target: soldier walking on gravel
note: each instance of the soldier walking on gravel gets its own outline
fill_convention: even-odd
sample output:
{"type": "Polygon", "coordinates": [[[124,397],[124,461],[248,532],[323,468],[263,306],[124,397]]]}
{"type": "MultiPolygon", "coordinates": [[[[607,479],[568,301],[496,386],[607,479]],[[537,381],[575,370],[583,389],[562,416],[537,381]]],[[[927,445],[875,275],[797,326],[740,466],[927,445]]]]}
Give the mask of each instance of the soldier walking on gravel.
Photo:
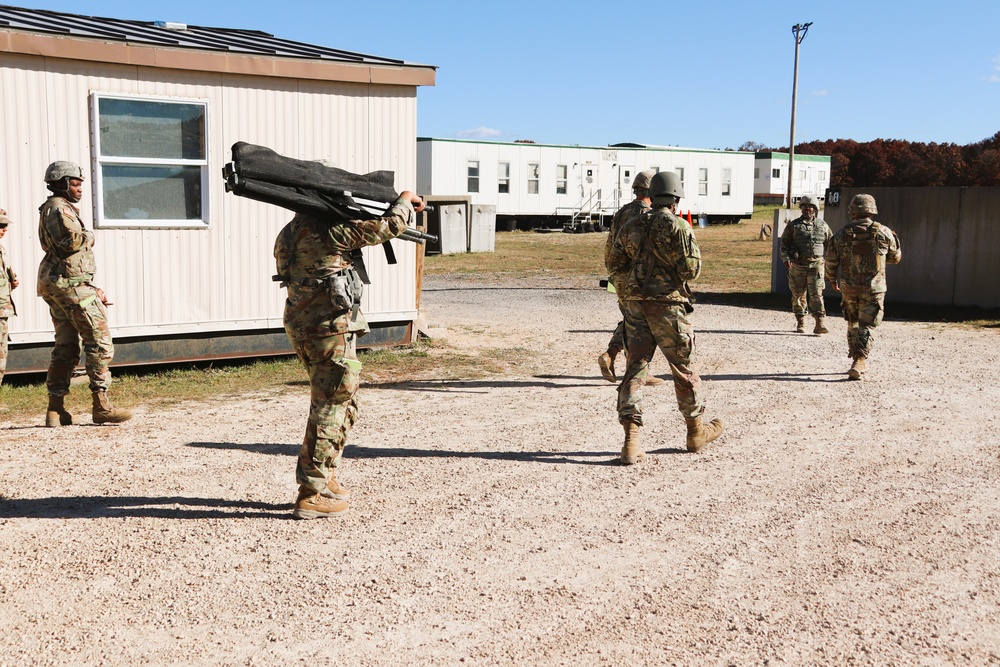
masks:
{"type": "Polygon", "coordinates": [[[792,309],[796,319],[796,332],[805,333],[804,317],[810,312],[815,320],[814,334],[824,334],[829,332],[824,323],[825,307],[823,298],[824,280],[824,258],[827,245],[832,235],[830,228],[818,215],[818,208],[815,198],[805,194],[799,201],[801,216],[787,224],[781,236],[780,256],[788,271],[788,282],[792,297],[792,309]]]}
{"type": "Polygon", "coordinates": [[[701,255],[692,231],[676,214],[676,207],[683,194],[680,178],[674,172],[660,172],[652,177],[649,192],[652,203],[651,210],[622,229],[606,257],[607,266],[615,283],[624,320],[624,336],[627,366],[619,391],[617,409],[626,436],[619,460],[626,465],[638,463],[646,457],[640,442],[640,428],[642,424],[642,389],[648,374],[648,365],[658,346],[670,364],[678,406],[687,423],[686,449],[696,453],[723,433],[723,423],[719,418],[703,425],[704,399],[700,379],[692,364],[695,336],[690,317],[693,307],[687,281],[697,279],[701,269],[701,255]]]}
{"type": "Polygon", "coordinates": [[[900,242],[896,233],[886,226],[874,221],[871,216],[877,214],[876,201],[871,195],[861,194],[852,198],[848,212],[853,221],[836,233],[829,244],[826,255],[825,277],[842,295],[842,309],[847,324],[848,354],[854,360],[847,376],[852,380],[860,380],[866,371],[866,361],[870,353],[874,337],[871,331],[882,322],[884,311],[884,298],[887,291],[885,265],[899,263],[901,256],[900,242]]]}
{"type": "Polygon", "coordinates": [[[274,247],[278,276],[288,291],[284,311],[284,326],[290,341],[309,376],[311,399],[306,431],[298,459],[295,477],[300,487],[292,515],[300,520],[337,516],[349,510],[349,492],[337,479],[335,473],[345,447],[347,434],[359,415],[355,396],[359,386],[361,364],[356,357],[356,338],[371,330],[360,309],[362,284],[351,257],[352,251],[394,239],[406,230],[415,213],[424,209],[422,198],[405,190],[399,196],[386,216],[381,218],[341,222],[317,215],[297,214],[279,233],[274,247]]]}
{"type": "MultiPolygon", "coordinates": [[[[638,218],[649,209],[651,201],[648,196],[648,190],[651,179],[656,172],[652,170],[645,170],[637,174],[632,184],[632,188],[635,198],[616,212],[611,222],[605,248],[605,261],[607,265],[607,257],[623,227],[628,223],[638,218]]],[[[608,344],[606,352],[602,353],[597,360],[602,375],[608,382],[616,383],[618,379],[616,375],[614,366],[616,358],[623,349],[624,322],[620,321],[617,326],[608,344]]],[[[613,279],[609,277],[609,282],[614,285],[613,279]]]]}
{"type": "MultiPolygon", "coordinates": [[[[2,384],[6,369],[8,352],[8,318],[17,315],[11,295],[12,290],[18,286],[19,282],[7,256],[4,246],[0,245],[0,384],[2,384]]],[[[0,209],[0,241],[4,238],[11,221],[4,210],[0,209]]]]}
{"type": "Polygon", "coordinates": [[[72,424],[72,415],[65,409],[64,400],[69,391],[72,374],[80,358],[82,340],[86,367],[93,399],[92,418],[97,424],[125,422],[133,417],[130,411],[113,407],[107,393],[112,381],[109,365],[113,358],[114,348],[108,324],[106,307],[111,304],[103,290],[93,285],[96,266],[93,250],[95,234],[86,228],[76,205],[82,198],[84,175],[78,164],[57,160],[48,166],[43,178],[52,194],[40,208],[39,240],[45,253],[39,267],[37,292],[48,304],[55,331],[55,341],[47,376],[49,402],[46,415],[46,426],[55,427],[72,424]]]}

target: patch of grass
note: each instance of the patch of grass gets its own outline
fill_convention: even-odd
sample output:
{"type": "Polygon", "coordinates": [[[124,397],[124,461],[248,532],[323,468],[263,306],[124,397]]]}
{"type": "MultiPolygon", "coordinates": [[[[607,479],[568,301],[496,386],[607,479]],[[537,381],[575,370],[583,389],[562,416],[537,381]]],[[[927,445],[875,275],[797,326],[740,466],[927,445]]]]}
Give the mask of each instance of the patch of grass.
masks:
{"type": "MultiPolygon", "coordinates": [[[[470,253],[430,256],[425,259],[425,272],[429,275],[458,274],[492,274],[502,278],[551,277],[582,278],[594,281],[607,275],[602,262],[607,233],[564,234],[566,233],[498,232],[494,253],[470,253]]],[[[770,290],[771,242],[757,240],[760,228],[759,220],[733,225],[712,225],[705,229],[695,228],[695,234],[702,252],[704,267],[694,289],[715,292],[761,292],[770,290]]],[[[761,207],[761,219],[768,215],[773,217],[773,208],[761,207]]]]}
{"type": "Polygon", "coordinates": [[[494,253],[469,253],[429,256],[425,258],[424,270],[427,275],[458,274],[493,274],[501,277],[520,278],[532,276],[582,276],[595,277],[604,274],[603,260],[604,246],[607,235],[602,233],[575,234],[514,231],[497,233],[494,253]]]}
{"type": "MultiPolygon", "coordinates": [[[[114,382],[110,394],[114,405],[127,408],[143,407],[148,410],[167,409],[185,401],[216,402],[257,392],[280,393],[296,389],[307,392],[308,380],[305,370],[296,357],[279,357],[267,360],[222,362],[114,370],[114,382]]],[[[533,354],[524,348],[484,349],[474,353],[456,351],[441,341],[422,339],[409,346],[360,350],[358,355],[362,365],[362,386],[392,384],[411,380],[477,378],[512,372],[530,373],[533,354]]],[[[43,422],[48,398],[43,375],[9,376],[0,387],[0,421],[43,422]]],[[[91,396],[87,386],[87,377],[75,378],[66,404],[78,423],[90,423],[91,396]]]]}

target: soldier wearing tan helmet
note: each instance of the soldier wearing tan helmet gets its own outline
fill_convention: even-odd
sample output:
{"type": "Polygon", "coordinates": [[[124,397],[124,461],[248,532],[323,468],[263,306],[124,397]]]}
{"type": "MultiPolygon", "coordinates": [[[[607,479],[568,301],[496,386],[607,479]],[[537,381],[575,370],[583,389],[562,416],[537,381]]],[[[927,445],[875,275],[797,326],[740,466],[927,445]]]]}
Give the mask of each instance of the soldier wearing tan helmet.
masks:
{"type": "Polygon", "coordinates": [[[619,389],[617,405],[618,418],[624,429],[625,439],[620,458],[621,463],[628,465],[642,461],[646,457],[640,442],[640,428],[643,424],[642,389],[648,376],[648,366],[658,347],[670,363],[678,408],[687,422],[686,449],[695,453],[722,434],[724,426],[718,418],[704,424],[705,399],[700,379],[692,364],[695,337],[690,315],[693,311],[692,296],[687,283],[697,278],[701,269],[701,254],[691,229],[675,212],[683,193],[681,180],[675,172],[659,172],[650,180],[651,209],[639,219],[631,221],[622,228],[606,257],[607,267],[614,278],[620,306],[624,317],[624,333],[627,367],[619,389]]]}
{"type": "Polygon", "coordinates": [[[824,258],[827,244],[832,236],[830,228],[818,215],[818,206],[814,197],[805,194],[799,201],[801,216],[787,224],[782,234],[780,248],[781,258],[788,271],[788,282],[792,295],[792,307],[796,320],[796,332],[805,333],[804,320],[806,314],[812,314],[815,320],[814,334],[828,333],[825,323],[825,305],[823,300],[824,278],[824,258]]]}
{"type": "Polygon", "coordinates": [[[850,223],[833,236],[826,254],[825,278],[842,294],[842,310],[848,326],[848,355],[854,360],[847,376],[852,380],[860,380],[867,369],[867,359],[871,351],[874,338],[872,331],[882,322],[884,311],[884,298],[887,290],[885,265],[898,263],[902,258],[899,239],[895,232],[871,218],[878,213],[875,200],[871,195],[859,194],[852,199],[849,206],[850,223]]]}
{"type": "Polygon", "coordinates": [[[78,164],[66,161],[55,161],[47,167],[44,179],[51,194],[39,209],[39,240],[45,253],[38,271],[38,294],[48,304],[55,331],[55,340],[47,376],[49,400],[46,416],[46,427],[56,427],[72,424],[73,417],[65,407],[64,399],[70,390],[70,380],[81,355],[81,340],[93,401],[92,419],[97,424],[124,422],[132,417],[129,411],[113,407],[106,394],[112,382],[109,367],[114,351],[112,339],[108,326],[106,306],[111,305],[104,292],[93,284],[96,267],[93,249],[95,238],[93,231],[86,228],[76,205],[82,198],[84,175],[78,164]]]}
{"type": "MultiPolygon", "coordinates": [[[[11,265],[4,246],[0,244],[0,383],[1,385],[6,371],[8,353],[8,318],[17,314],[11,295],[12,290],[19,286],[17,276],[11,265]]],[[[0,241],[4,238],[11,221],[4,210],[0,209],[0,241]]]]}
{"type": "MultiPolygon", "coordinates": [[[[632,188],[635,198],[616,212],[611,222],[605,248],[605,254],[606,258],[622,228],[629,222],[638,218],[645,212],[649,210],[650,202],[648,195],[648,190],[652,178],[656,172],[652,170],[645,170],[638,173],[632,182],[632,188]]],[[[616,358],[623,349],[623,322],[619,322],[608,344],[606,352],[602,353],[597,360],[602,375],[608,382],[617,383],[617,378],[614,366],[616,358]]],[[[650,374],[650,381],[646,383],[651,385],[662,384],[661,380],[650,374]]],[[[614,279],[608,279],[612,284],[614,279]]]]}

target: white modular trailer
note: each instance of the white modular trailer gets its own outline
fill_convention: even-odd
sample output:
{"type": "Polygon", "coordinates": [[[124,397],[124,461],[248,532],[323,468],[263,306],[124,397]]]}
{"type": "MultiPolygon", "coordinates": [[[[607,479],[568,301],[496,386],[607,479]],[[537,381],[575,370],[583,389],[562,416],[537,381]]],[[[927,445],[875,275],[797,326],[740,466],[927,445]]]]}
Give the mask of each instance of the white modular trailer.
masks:
{"type": "MultiPolygon", "coordinates": [[[[760,152],[755,154],[754,179],[754,197],[755,203],[767,204],[772,203],[782,204],[787,196],[788,186],[789,154],[777,152],[760,152]]],[[[792,192],[793,205],[802,195],[811,195],[823,200],[830,185],[831,173],[831,156],[803,155],[795,154],[793,163],[792,192]]]]}
{"type": "Polygon", "coordinates": [[[557,145],[514,142],[473,141],[422,137],[417,140],[417,185],[421,193],[443,196],[470,196],[474,205],[495,205],[498,219],[509,217],[530,220],[535,224],[557,221],[564,222],[581,213],[608,216],[632,199],[631,182],[641,170],[675,171],[681,176],[686,196],[680,203],[680,209],[693,215],[705,214],[711,221],[735,222],[753,215],[753,153],[629,144],[603,146],[557,145]]]}
{"type": "MultiPolygon", "coordinates": [[[[274,281],[273,240],[293,212],[226,193],[222,171],[235,141],[261,144],[289,157],[329,160],[341,168],[360,173],[384,169],[395,171],[397,190],[416,187],[416,87],[434,84],[435,68],[276,40],[263,33],[187,27],[175,38],[176,27],[0,7],[0,142],[0,205],[14,221],[4,241],[22,285],[13,293],[19,314],[10,320],[11,349],[7,372],[45,370],[54,334],[46,303],[36,295],[36,272],[43,254],[38,241],[38,208],[48,195],[42,176],[48,163],[58,159],[81,163],[87,176],[81,210],[86,225],[95,229],[96,281],[114,303],[108,315],[116,348],[115,365],[290,353],[282,322],[284,291],[274,281]],[[54,35],[37,28],[55,23],[54,35]],[[163,38],[168,44],[143,42],[163,38]]],[[[371,281],[362,305],[374,330],[360,345],[408,342],[415,336],[422,256],[414,243],[392,241],[399,264],[388,266],[381,247],[365,249],[371,281]]]]}

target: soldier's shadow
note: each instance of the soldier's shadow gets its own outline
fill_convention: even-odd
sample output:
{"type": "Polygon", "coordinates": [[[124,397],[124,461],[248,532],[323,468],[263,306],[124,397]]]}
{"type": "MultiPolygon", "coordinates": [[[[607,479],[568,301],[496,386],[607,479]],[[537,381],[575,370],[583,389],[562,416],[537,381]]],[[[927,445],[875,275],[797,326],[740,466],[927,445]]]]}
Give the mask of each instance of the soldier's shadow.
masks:
{"type": "MultiPolygon", "coordinates": [[[[555,464],[602,465],[615,465],[617,453],[593,451],[558,452],[554,451],[483,451],[431,450],[403,447],[374,447],[348,443],[345,449],[345,456],[352,459],[411,458],[439,458],[501,460],[517,462],[531,462],[555,464]]],[[[255,453],[293,457],[298,455],[299,445],[252,443],[200,442],[191,442],[186,445],[190,447],[230,450],[242,450],[255,453]]]]}
{"type": "Polygon", "coordinates": [[[794,382],[811,382],[828,383],[841,382],[849,379],[842,373],[766,373],[764,374],[707,374],[701,375],[701,380],[722,381],[761,381],[794,382]]]}
{"type": "Polygon", "coordinates": [[[290,518],[291,503],[283,504],[249,501],[239,501],[209,498],[174,496],[157,497],[149,496],[70,496],[27,499],[0,499],[0,518],[50,518],[85,519],[123,517],[144,517],[178,519],[228,518],[235,519],[258,518],[290,518]]]}

